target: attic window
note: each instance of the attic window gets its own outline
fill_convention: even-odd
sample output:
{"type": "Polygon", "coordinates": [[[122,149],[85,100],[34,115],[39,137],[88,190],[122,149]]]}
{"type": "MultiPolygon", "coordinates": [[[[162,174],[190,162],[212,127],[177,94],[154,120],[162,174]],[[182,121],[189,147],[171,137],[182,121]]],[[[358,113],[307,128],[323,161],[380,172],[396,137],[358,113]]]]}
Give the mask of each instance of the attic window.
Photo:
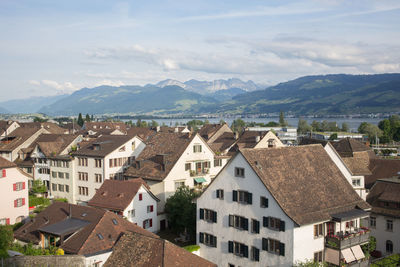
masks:
{"type": "Polygon", "coordinates": [[[97,235],[99,239],[99,240],[103,240],[105,238],[101,235],[103,234],[98,233],[97,235]]]}
{"type": "Polygon", "coordinates": [[[112,221],[114,225],[118,225],[118,221],[116,219],[112,219],[112,221]]]}
{"type": "Polygon", "coordinates": [[[87,216],[87,213],[84,213],[80,216],[84,217],[87,216]]]}

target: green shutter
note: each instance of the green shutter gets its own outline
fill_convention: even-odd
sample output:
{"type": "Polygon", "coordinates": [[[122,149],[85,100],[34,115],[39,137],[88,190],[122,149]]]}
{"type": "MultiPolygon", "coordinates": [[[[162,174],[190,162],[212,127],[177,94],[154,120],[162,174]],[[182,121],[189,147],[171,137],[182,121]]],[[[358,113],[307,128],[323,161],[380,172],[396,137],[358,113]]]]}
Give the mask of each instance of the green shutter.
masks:
{"type": "Polygon", "coordinates": [[[281,219],[280,223],[280,227],[279,231],[283,231],[284,233],[285,229],[285,221],[282,221],[281,219]]]}
{"type": "Polygon", "coordinates": [[[200,219],[204,219],[204,209],[200,209],[200,219]]]}
{"type": "Polygon", "coordinates": [[[199,233],[199,241],[200,243],[204,243],[204,233],[199,233]]]}
{"type": "Polygon", "coordinates": [[[263,227],[269,227],[269,217],[263,217],[263,227]]]}
{"type": "Polygon", "coordinates": [[[232,227],[234,226],[234,216],[233,215],[229,215],[229,226],[232,227]]]}
{"type": "Polygon", "coordinates": [[[237,197],[238,192],[235,190],[233,190],[233,201],[236,202],[237,202],[237,201],[238,195],[237,197]]]}
{"type": "Polygon", "coordinates": [[[233,242],[232,241],[228,241],[228,251],[229,253],[233,253],[233,242]]]}
{"type": "Polygon", "coordinates": [[[252,204],[252,193],[247,193],[247,202],[248,204],[252,204]]]}
{"type": "Polygon", "coordinates": [[[283,243],[279,243],[279,255],[284,256],[285,256],[285,244],[283,243]]]}

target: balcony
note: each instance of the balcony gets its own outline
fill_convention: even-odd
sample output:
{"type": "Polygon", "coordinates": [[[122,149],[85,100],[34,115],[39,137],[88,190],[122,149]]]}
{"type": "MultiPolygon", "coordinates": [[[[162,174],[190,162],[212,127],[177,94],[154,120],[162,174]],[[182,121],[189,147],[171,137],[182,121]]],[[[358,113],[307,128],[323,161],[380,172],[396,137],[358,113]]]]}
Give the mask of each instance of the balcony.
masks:
{"type": "Polygon", "coordinates": [[[369,242],[370,232],[371,231],[367,228],[364,227],[357,229],[356,230],[349,233],[339,233],[335,236],[334,234],[326,236],[325,242],[325,246],[331,248],[335,249],[340,250],[352,247],[353,246],[360,245],[369,242]]]}
{"type": "Polygon", "coordinates": [[[199,176],[203,176],[209,173],[209,169],[205,169],[201,170],[190,170],[190,176],[193,177],[199,176]]]}

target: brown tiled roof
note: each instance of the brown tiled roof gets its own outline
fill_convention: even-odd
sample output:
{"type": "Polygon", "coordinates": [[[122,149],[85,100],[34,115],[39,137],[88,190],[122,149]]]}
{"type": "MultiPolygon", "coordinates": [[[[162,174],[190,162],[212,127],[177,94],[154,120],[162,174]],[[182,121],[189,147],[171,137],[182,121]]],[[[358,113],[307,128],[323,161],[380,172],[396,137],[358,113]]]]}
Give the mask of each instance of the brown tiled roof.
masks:
{"type": "Polygon", "coordinates": [[[253,148],[257,145],[256,138],[258,136],[260,137],[260,141],[268,132],[269,131],[244,131],[240,137],[236,144],[240,149],[243,148],[253,148]]]}
{"type": "Polygon", "coordinates": [[[198,132],[200,136],[206,140],[210,139],[216,132],[224,126],[224,124],[206,124],[200,128],[198,132]]]}
{"type": "Polygon", "coordinates": [[[301,141],[300,139],[299,145],[304,145],[317,144],[321,144],[324,148],[326,144],[330,142],[326,140],[316,139],[308,137],[301,137],[301,141]]]}
{"type": "Polygon", "coordinates": [[[140,267],[154,266],[163,267],[216,267],[217,265],[210,262],[167,241],[157,237],[146,236],[139,233],[128,233],[123,235],[114,248],[113,252],[103,266],[105,267],[124,266],[129,267],[131,266],[140,267]]]}
{"type": "Polygon", "coordinates": [[[365,176],[365,182],[366,188],[371,188],[375,181],[382,178],[388,178],[397,175],[398,172],[400,172],[400,160],[394,159],[390,159],[372,158],[369,162],[369,168],[372,174],[370,175],[365,176]]]}
{"type": "Polygon", "coordinates": [[[103,157],[117,149],[124,144],[133,138],[133,136],[123,135],[104,135],[99,137],[85,146],[82,146],[79,150],[72,153],[73,156],[84,156],[103,157]]]}
{"type": "Polygon", "coordinates": [[[161,181],[166,177],[184,151],[193,139],[195,135],[194,134],[189,137],[188,134],[165,132],[159,132],[147,142],[146,146],[137,159],[137,161],[128,168],[124,175],[128,177],[140,177],[144,179],[157,180],[161,181]]]}
{"type": "Polygon", "coordinates": [[[144,235],[155,236],[155,235],[111,212],[92,207],[75,205],[62,202],[55,202],[40,213],[31,221],[26,223],[13,233],[15,238],[27,242],[38,244],[40,240],[40,229],[46,226],[50,226],[68,219],[71,211],[71,218],[89,222],[73,235],[66,239],[60,247],[67,253],[85,255],[92,254],[111,249],[122,233],[130,231],[138,232],[144,235]],[[102,240],[97,236],[101,233],[102,240]],[[113,221],[115,218],[116,224],[113,221]]]}
{"type": "Polygon", "coordinates": [[[126,132],[126,124],[122,122],[85,122],[84,125],[85,130],[99,131],[103,129],[114,129],[112,130],[118,129],[122,131],[122,132],[126,132]]]}
{"type": "Polygon", "coordinates": [[[368,167],[369,161],[369,155],[367,151],[362,151],[364,152],[354,152],[352,157],[341,157],[344,163],[350,171],[351,171],[352,175],[370,175],[371,173],[368,167]]]}
{"type": "Polygon", "coordinates": [[[400,177],[396,176],[389,179],[378,179],[371,189],[367,197],[367,201],[372,207],[372,212],[375,213],[391,216],[400,217],[400,210],[396,207],[385,207],[381,205],[382,202],[386,202],[399,203],[400,205],[400,177]]]}
{"type": "Polygon", "coordinates": [[[12,151],[18,147],[22,144],[33,135],[37,132],[41,130],[41,128],[39,127],[19,127],[9,134],[7,137],[9,141],[5,141],[4,137],[0,143],[0,151],[12,151]]]}
{"type": "Polygon", "coordinates": [[[325,220],[329,220],[331,214],[350,210],[356,207],[363,209],[368,209],[369,205],[360,198],[320,144],[306,146],[257,149],[242,149],[240,151],[257,174],[283,210],[290,218],[298,224],[302,225],[325,220]]]}
{"type": "Polygon", "coordinates": [[[56,156],[68,147],[78,136],[79,135],[67,134],[42,134],[38,136],[38,137],[30,146],[32,149],[37,145],[45,156],[48,157],[56,156]]]}
{"type": "Polygon", "coordinates": [[[356,152],[369,151],[372,149],[361,142],[351,138],[346,138],[336,142],[332,142],[332,144],[341,157],[351,157],[355,151],[356,152]]]}
{"type": "MultiPolygon", "coordinates": [[[[149,189],[143,179],[137,178],[123,181],[115,180],[105,180],[101,187],[97,190],[95,195],[93,197],[88,203],[89,206],[93,206],[107,209],[123,211],[131,202],[141,187],[143,185],[148,191],[149,189]]],[[[150,193],[154,199],[158,200],[154,195],[150,193]]]]}
{"type": "Polygon", "coordinates": [[[30,128],[42,128],[52,134],[63,134],[67,131],[56,124],[51,122],[30,122],[28,123],[20,123],[21,127],[30,128]]]}
{"type": "Polygon", "coordinates": [[[12,162],[7,160],[0,156],[0,169],[10,168],[17,167],[17,165],[16,164],[12,162]]]}
{"type": "Polygon", "coordinates": [[[8,129],[13,122],[14,121],[9,120],[5,121],[7,120],[0,120],[0,135],[4,133],[6,129],[8,129]]]}
{"type": "Polygon", "coordinates": [[[142,127],[133,127],[129,129],[127,134],[131,136],[138,136],[146,143],[156,132],[156,131],[150,128],[142,127]]]}
{"type": "Polygon", "coordinates": [[[225,132],[212,143],[210,144],[209,145],[214,152],[223,152],[228,149],[237,141],[235,138],[235,134],[230,132],[225,132]]]}

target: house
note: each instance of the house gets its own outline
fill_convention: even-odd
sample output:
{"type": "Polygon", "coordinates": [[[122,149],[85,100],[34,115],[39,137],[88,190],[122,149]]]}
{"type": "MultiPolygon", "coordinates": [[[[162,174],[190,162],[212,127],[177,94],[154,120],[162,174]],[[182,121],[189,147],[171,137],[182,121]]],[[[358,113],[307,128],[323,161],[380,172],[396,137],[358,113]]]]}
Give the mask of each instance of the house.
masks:
{"type": "Polygon", "coordinates": [[[273,131],[282,143],[287,144],[296,144],[297,142],[297,128],[295,127],[246,127],[246,131],[273,131]]]}
{"type": "Polygon", "coordinates": [[[81,133],[85,136],[94,137],[98,137],[102,135],[126,135],[127,131],[126,124],[122,122],[85,122],[81,129],[81,133]]]}
{"type": "Polygon", "coordinates": [[[209,183],[227,162],[228,158],[216,156],[205,141],[197,134],[173,132],[166,132],[160,131],[154,135],[151,139],[146,142],[146,147],[124,174],[127,179],[141,178],[149,185],[151,190],[160,201],[157,208],[159,215],[159,223],[161,231],[166,227],[166,216],[164,212],[164,206],[168,197],[174,194],[177,188],[182,186],[197,187],[201,187],[209,183]]]}
{"type": "Polygon", "coordinates": [[[311,138],[323,140],[329,140],[329,139],[332,135],[333,134],[337,134],[337,138],[338,140],[347,139],[353,139],[359,141],[364,141],[365,139],[364,135],[360,133],[356,133],[342,132],[338,131],[340,132],[314,132],[310,133],[311,137],[311,138]]]}
{"type": "Polygon", "coordinates": [[[332,160],[337,166],[345,177],[362,199],[366,200],[367,192],[365,186],[365,176],[371,174],[368,168],[368,163],[370,155],[365,145],[354,140],[350,139],[349,143],[347,138],[337,142],[331,142],[326,140],[307,138],[309,137],[302,137],[299,145],[321,144],[324,148],[332,160]],[[353,150],[361,150],[357,152],[353,152],[353,150]]]}
{"type": "Polygon", "coordinates": [[[207,124],[202,127],[199,131],[199,135],[203,138],[214,152],[218,154],[226,155],[229,150],[236,142],[238,138],[238,133],[233,133],[233,132],[226,123],[224,124],[207,124]]]}
{"type": "Polygon", "coordinates": [[[138,136],[120,135],[103,135],[76,151],[71,153],[74,158],[74,173],[73,177],[75,185],[72,193],[74,194],[76,202],[85,204],[93,197],[102,184],[105,179],[113,179],[122,180],[124,172],[141,152],[145,147],[144,143],[138,136]]]}
{"type": "Polygon", "coordinates": [[[371,188],[378,179],[392,177],[396,175],[400,172],[400,160],[396,159],[371,158],[368,167],[371,173],[370,175],[366,175],[365,178],[365,185],[367,189],[371,189],[371,188]]]}
{"type": "Polygon", "coordinates": [[[14,236],[19,242],[26,243],[32,243],[39,247],[44,248],[51,246],[56,246],[62,248],[65,254],[80,255],[86,257],[86,266],[102,266],[110,255],[115,244],[124,233],[129,232],[137,232],[143,235],[156,237],[157,236],[109,211],[92,207],[76,205],[60,202],[55,202],[14,232],[14,236]]]}
{"type": "Polygon", "coordinates": [[[115,180],[105,180],[101,186],[96,192],[94,196],[88,203],[89,206],[97,207],[111,211],[126,218],[129,221],[138,225],[151,232],[157,232],[159,229],[157,225],[157,203],[159,199],[153,195],[146,183],[141,178],[123,181],[115,180]]]}
{"type": "Polygon", "coordinates": [[[251,149],[241,149],[228,163],[197,200],[197,242],[200,246],[200,256],[221,266],[291,266],[300,261],[303,262],[307,260],[323,261],[336,265],[342,262],[352,263],[365,259],[359,245],[368,243],[369,229],[360,227],[360,219],[368,216],[369,205],[358,196],[320,144],[307,146],[251,149]]]}
{"type": "Polygon", "coordinates": [[[12,132],[19,127],[20,127],[19,123],[15,121],[10,120],[6,121],[4,120],[0,120],[0,138],[2,138],[7,136],[12,132]]]}
{"type": "Polygon", "coordinates": [[[45,129],[48,133],[55,134],[67,134],[68,132],[67,130],[63,128],[52,122],[29,122],[27,123],[20,123],[21,127],[36,128],[41,128],[45,129]]]}
{"type": "Polygon", "coordinates": [[[214,267],[218,266],[186,250],[158,237],[149,236],[136,232],[130,232],[125,234],[124,234],[115,246],[111,255],[103,266],[106,267],[122,266],[131,267],[146,267],[150,266],[171,267],[214,267]]]}
{"type": "Polygon", "coordinates": [[[396,253],[400,253],[400,172],[395,177],[378,179],[371,189],[366,200],[372,207],[369,223],[369,226],[371,230],[371,235],[376,238],[376,250],[381,252],[384,255],[396,253]]]}
{"type": "Polygon", "coordinates": [[[30,177],[18,168],[16,164],[5,159],[0,156],[0,191],[1,199],[0,220],[0,224],[14,224],[23,221],[29,215],[28,198],[28,180],[30,177]]]}
{"type": "Polygon", "coordinates": [[[228,154],[233,155],[239,150],[245,148],[268,148],[281,147],[285,146],[279,139],[272,131],[244,131],[233,146],[230,149],[228,154]]]}

